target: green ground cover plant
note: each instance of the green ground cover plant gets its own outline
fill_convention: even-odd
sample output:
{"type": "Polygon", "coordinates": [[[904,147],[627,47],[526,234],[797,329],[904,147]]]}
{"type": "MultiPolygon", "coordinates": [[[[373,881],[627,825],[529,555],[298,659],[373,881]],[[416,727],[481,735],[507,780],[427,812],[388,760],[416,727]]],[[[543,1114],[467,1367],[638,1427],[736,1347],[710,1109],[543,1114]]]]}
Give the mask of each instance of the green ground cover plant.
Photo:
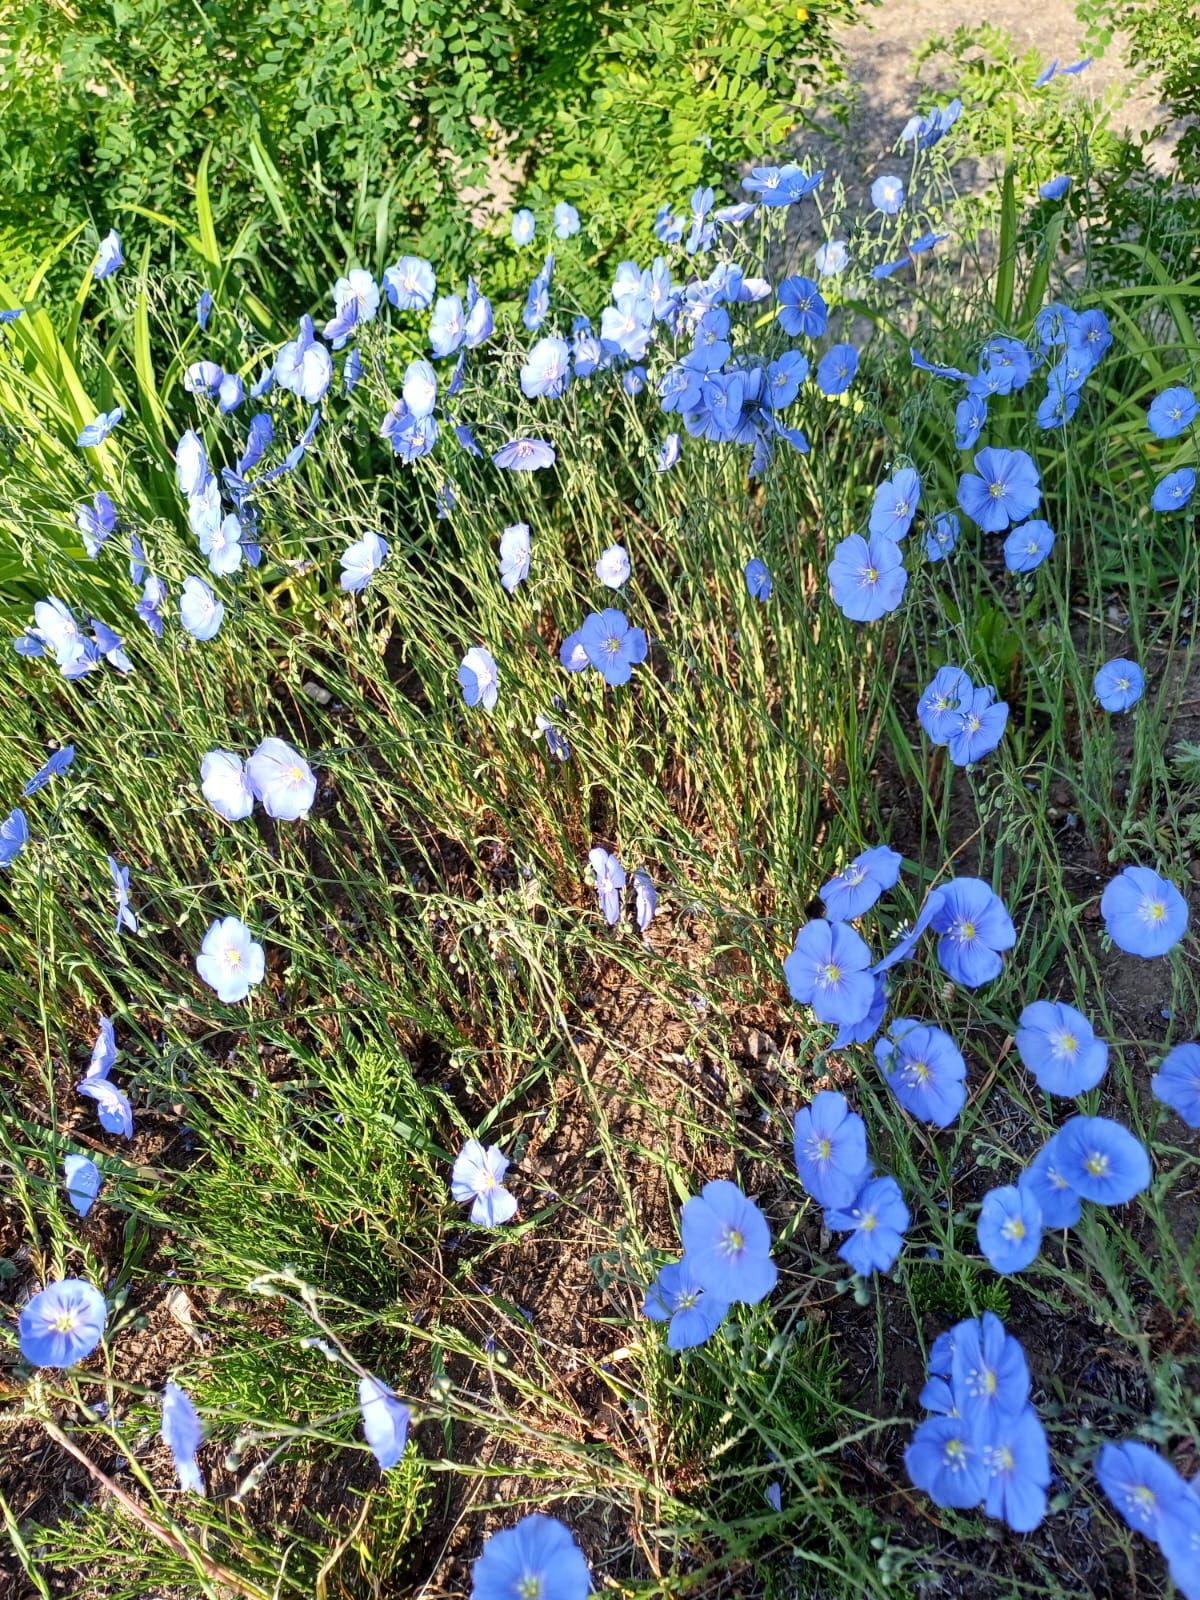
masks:
{"type": "Polygon", "coordinates": [[[735,192],[646,191],[646,226],[607,303],[577,298],[544,263],[550,194],[534,206],[534,244],[513,247],[491,318],[452,265],[427,286],[406,248],[309,260],[311,330],[281,322],[252,230],[222,232],[200,158],[195,219],[98,258],[65,298],[50,267],[96,240],[81,233],[25,282],[2,284],[0,566],[10,638],[0,670],[2,867],[3,1461],[0,1495],[16,1580],[41,1596],[515,1594],[846,1596],[1153,1597],[1196,1591],[1180,1546],[1198,1504],[1196,1120],[1185,1093],[1164,1100],[1170,1054],[1186,1080],[1200,992],[1186,901],[1200,867],[1194,472],[1197,273],[1165,265],[1152,230],[1092,240],[1105,195],[1070,116],[1071,188],[1051,187],[1021,118],[1070,85],[1026,65],[1001,125],[1012,130],[983,237],[953,198],[954,108],[923,108],[868,209],[841,213],[804,163],[757,168],[735,192]],[[967,1437],[978,1492],[954,1496],[925,1459],[954,1435],[937,1406],[950,1332],[994,1316],[1022,1346],[1036,1438],[1022,1480],[1038,1515],[992,1497],[1000,1435],[967,1437]],[[891,1260],[863,1256],[865,1171],[843,1201],[823,1198],[795,1116],[840,1094],[905,1212],[891,1260]],[[1071,1005],[1107,1048],[1102,1077],[1058,1081],[1026,1031],[1035,1002],[1071,1005]],[[1079,1220],[1042,1227],[1022,1173],[1088,1118],[1079,1220]],[[567,1528],[553,1583],[505,1590],[489,1575],[531,1513],[567,1528]],[[922,1071],[900,1069],[908,1018],[933,1031],[928,1060],[962,1058],[946,1116],[920,1114],[922,1071]],[[883,894],[836,917],[833,879],[880,845],[897,855],[883,894]],[[731,1202],[749,1198],[724,1263],[704,1265],[702,1209],[731,1202]],[[849,992],[860,939],[878,973],[874,1030],[849,992]],[[1153,874],[1146,918],[1113,902],[1128,866],[1153,874]],[[818,263],[794,244],[795,207],[816,208],[825,237],[818,263]],[[36,1297],[67,1281],[81,1299],[36,1330],[36,1297]],[[999,930],[982,953],[955,893],[999,930]],[[671,1299],[681,1235],[695,1304],[671,1299]],[[1012,1190],[1024,1231],[987,1227],[1012,1190]],[[707,1338],[685,1342],[673,1318],[700,1308],[707,1338]],[[814,974],[793,958],[840,928],[814,974]],[[74,1363],[48,1362],[53,1337],[82,1340],[74,1363]],[[469,1141],[504,1152],[485,1184],[469,1141]],[[1140,1470],[1172,1516],[1147,1519],[1140,1470]]]}

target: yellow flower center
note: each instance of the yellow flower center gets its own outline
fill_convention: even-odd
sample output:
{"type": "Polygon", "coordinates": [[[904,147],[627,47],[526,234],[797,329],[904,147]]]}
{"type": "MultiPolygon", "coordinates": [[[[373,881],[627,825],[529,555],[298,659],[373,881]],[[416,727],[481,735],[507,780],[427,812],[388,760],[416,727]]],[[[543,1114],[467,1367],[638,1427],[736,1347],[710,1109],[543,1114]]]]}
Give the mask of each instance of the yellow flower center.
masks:
{"type": "Polygon", "coordinates": [[[841,970],[836,964],[830,963],[825,966],[824,971],[824,975],[825,983],[831,986],[837,984],[841,978],[841,970]]]}
{"type": "Polygon", "coordinates": [[[1100,1177],[1106,1175],[1109,1169],[1109,1158],[1104,1154],[1097,1152],[1092,1152],[1085,1162],[1086,1171],[1093,1177],[1100,1177]]]}
{"type": "Polygon", "coordinates": [[[53,1325],[55,1331],[61,1333],[68,1333],[74,1330],[76,1323],[76,1313],[72,1310],[65,1310],[60,1312],[53,1325]]]}
{"type": "Polygon", "coordinates": [[[1002,1228],[1002,1233],[1009,1241],[1018,1242],[1024,1238],[1026,1231],[1024,1222],[1019,1217],[1009,1219],[1002,1228]]]}
{"type": "Polygon", "coordinates": [[[817,1142],[816,1149],[816,1155],[818,1160],[827,1161],[830,1159],[832,1151],[831,1141],[827,1138],[822,1138],[817,1142]]]}
{"type": "Polygon", "coordinates": [[[1159,900],[1145,902],[1144,914],[1147,920],[1153,922],[1160,922],[1166,917],[1166,907],[1164,902],[1159,900]]]}

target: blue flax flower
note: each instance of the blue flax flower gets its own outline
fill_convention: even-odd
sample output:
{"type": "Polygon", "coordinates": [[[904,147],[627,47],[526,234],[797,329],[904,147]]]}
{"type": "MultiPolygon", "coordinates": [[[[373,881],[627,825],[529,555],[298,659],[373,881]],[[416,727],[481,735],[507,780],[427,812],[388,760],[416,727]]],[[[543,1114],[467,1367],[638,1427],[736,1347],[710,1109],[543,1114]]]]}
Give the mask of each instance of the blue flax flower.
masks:
{"type": "Polygon", "coordinates": [[[204,642],[213,639],[221,627],[224,615],[224,605],[214,594],[210,587],[200,577],[190,576],[183,581],[179,605],[181,625],[197,641],[204,642]]]}
{"type": "Polygon", "coordinates": [[[988,1515],[1000,1519],[1015,1532],[1027,1534],[1039,1526],[1045,1515],[1051,1474],[1045,1430],[1033,1406],[1026,1405],[1019,1413],[998,1418],[984,1451],[988,1477],[984,1509],[988,1515]]]}
{"type": "Polygon", "coordinates": [[[401,390],[404,401],[412,417],[421,420],[432,415],[437,401],[438,380],[432,364],[422,357],[410,362],[406,368],[401,390]]]}
{"type": "Polygon", "coordinates": [[[365,1439],[382,1471],[390,1470],[398,1464],[405,1450],[410,1422],[410,1411],[385,1384],[371,1375],[365,1375],[358,1381],[358,1398],[365,1439]]]}
{"type": "Polygon", "coordinates": [[[265,956],[261,945],[254,940],[248,927],[237,917],[231,915],[213,921],[206,934],[196,959],[198,975],[212,988],[223,1003],[238,1003],[248,996],[251,987],[261,982],[265,975],[265,956]]]}
{"type": "Polygon", "coordinates": [[[472,1570],[471,1600],[586,1600],[592,1589],[587,1563],[569,1530],[560,1521],[535,1512],[525,1517],[511,1527],[492,1532],[472,1570]]]}
{"type": "Polygon", "coordinates": [[[874,1272],[888,1272],[898,1258],[910,1220],[910,1216],[897,1181],[888,1175],[868,1180],[852,1204],[844,1208],[826,1210],[825,1226],[833,1231],[851,1230],[849,1238],[840,1245],[837,1253],[859,1276],[868,1277],[874,1272]]]}
{"type": "Polygon", "coordinates": [[[1030,1188],[1009,1185],[990,1190],[983,1199],[977,1224],[977,1236],[980,1249],[996,1272],[1006,1275],[1019,1272],[1032,1263],[1040,1248],[1043,1220],[1040,1205],[1030,1188]]]}
{"type": "Polygon", "coordinates": [[[68,1153],[64,1159],[64,1182],[68,1200],[80,1217],[86,1217],[98,1195],[103,1181],[101,1172],[96,1163],[89,1158],[76,1153],[68,1153]]]}
{"type": "Polygon", "coordinates": [[[89,1072],[76,1086],[78,1093],[96,1103],[98,1120],[105,1131],[116,1136],[128,1139],[133,1138],[134,1124],[132,1111],[129,1099],[125,1092],[109,1081],[106,1075],[89,1072]]]}
{"type": "Polygon", "coordinates": [[[736,1185],[723,1179],[707,1182],[701,1194],[687,1199],[682,1210],[680,1226],[685,1258],[695,1280],[703,1289],[728,1302],[757,1303],[769,1294],[777,1281],[777,1270],[770,1258],[770,1233],[764,1214],[736,1185]]]}
{"type": "Polygon", "coordinates": [[[268,815],[277,820],[294,821],[307,816],[315,800],[317,787],[315,775],[305,758],[288,743],[271,735],[261,741],[247,761],[245,771],[247,781],[255,797],[264,807],[268,815]]]}
{"type": "Polygon", "coordinates": [[[1190,1128],[1200,1128],[1200,1043],[1183,1043],[1174,1047],[1163,1060],[1151,1080],[1151,1092],[1156,1100],[1173,1108],[1190,1128]]]}
{"type": "Polygon", "coordinates": [[[112,883],[116,906],[115,932],[119,935],[124,927],[132,933],[136,933],[138,928],[137,918],[130,908],[129,893],[129,868],[120,866],[112,855],[108,855],[106,859],[112,883]]]}
{"type": "Polygon", "coordinates": [[[510,232],[513,243],[520,247],[527,245],[533,240],[536,229],[536,222],[532,211],[527,208],[521,208],[514,213],[511,219],[510,232]]]}
{"type": "Polygon", "coordinates": [[[1042,183],[1039,187],[1039,195],[1043,200],[1056,201],[1063,198],[1069,189],[1072,181],[1071,176],[1063,174],[1055,177],[1042,183]]]}
{"type": "Polygon", "coordinates": [[[913,368],[949,381],[959,381],[969,383],[972,375],[958,368],[929,362],[915,348],[910,346],[910,357],[913,368]]]}
{"type": "Polygon", "coordinates": [[[1188,1491],[1188,1486],[1177,1471],[1152,1448],[1135,1440],[1119,1443],[1105,1443],[1096,1462],[1096,1475],[1102,1489],[1130,1528],[1157,1542],[1164,1514],[1188,1491]]]}
{"type": "Polygon", "coordinates": [[[600,673],[608,686],[621,686],[630,680],[633,666],[645,661],[648,650],[646,634],[642,629],[631,626],[622,612],[607,607],[603,612],[588,615],[578,632],[578,639],[589,664],[600,673]]]}
{"type": "Polygon", "coordinates": [[[571,351],[566,341],[558,337],[548,336],[540,339],[533,345],[520,372],[520,383],[523,394],[528,398],[560,398],[564,393],[570,380],[571,368],[571,351]]]}
{"type": "Polygon", "coordinates": [[[619,921],[621,895],[626,883],[625,871],[616,855],[600,847],[593,847],[589,852],[589,863],[595,878],[595,885],[601,911],[610,927],[619,921]]]}
{"type": "Polygon", "coordinates": [[[1138,1139],[1120,1124],[1103,1117],[1076,1116],[1068,1120],[1058,1132],[1056,1154],[1063,1178],[1081,1198],[1106,1207],[1125,1204],[1148,1186],[1152,1177],[1148,1154],[1138,1139]]]}
{"type": "Polygon", "coordinates": [[[974,687],[969,677],[963,670],[947,664],[939,669],[918,702],[917,715],[921,726],[935,745],[946,746],[954,735],[961,732],[961,718],[972,702],[974,687]]]}
{"type": "Polygon", "coordinates": [[[80,1279],[66,1278],[49,1284],[30,1299],[21,1310],[17,1321],[22,1358],[38,1367],[69,1368],[86,1358],[95,1348],[102,1336],[107,1313],[104,1297],[92,1284],[80,1279]]]}
{"type": "Polygon", "coordinates": [[[852,621],[865,622],[877,620],[895,610],[903,597],[907,584],[907,576],[899,546],[895,539],[884,534],[873,534],[868,540],[854,533],[839,542],[827,569],[831,595],[843,614],[852,621]]]}
{"type": "Polygon", "coordinates": [[[987,421],[988,416],[986,395],[976,391],[969,391],[967,396],[957,404],[955,414],[955,446],[961,450],[969,450],[974,446],[987,421]]]}
{"type": "Polygon", "coordinates": [[[181,493],[190,498],[200,492],[210,477],[206,453],[199,435],[193,429],[187,429],[178,441],[175,456],[176,483],[181,493]]]}
{"type": "MultiPolygon", "coordinates": [[[[992,1312],[984,1312],[980,1319],[964,1319],[951,1330],[948,1345],[948,1375],[957,1411],[970,1422],[978,1425],[986,1437],[992,1433],[999,1417],[1018,1415],[1027,1402],[1030,1384],[1028,1366],[1020,1342],[1007,1332],[998,1317],[992,1312]]],[[[933,1352],[929,1370],[934,1371],[933,1352]]]]}
{"type": "Polygon", "coordinates": [[[1080,1196],[1063,1175],[1059,1155],[1059,1137],[1056,1133],[1040,1148],[1018,1180],[1018,1186],[1032,1193],[1041,1209],[1044,1228],[1053,1230],[1070,1228],[1078,1222],[1081,1212],[1080,1196]]]}
{"type": "Polygon", "coordinates": [[[1123,869],[1106,887],[1101,897],[1100,908],[1106,931],[1118,948],[1127,953],[1149,959],[1165,954],[1185,935],[1188,925],[1188,903],[1175,886],[1146,867],[1129,866],[1123,869]]]}
{"type": "Polygon", "coordinates": [[[202,332],[206,330],[213,305],[213,294],[206,288],[201,291],[195,309],[195,321],[202,332]]]}
{"type": "Polygon", "coordinates": [[[514,592],[517,586],[527,578],[530,570],[530,529],[527,523],[517,523],[504,529],[500,537],[498,563],[501,585],[510,594],[514,592]]]}
{"type": "Polygon", "coordinates": [[[873,535],[885,535],[894,539],[901,539],[908,533],[920,502],[921,486],[919,475],[913,468],[901,468],[876,488],[869,520],[869,532],[873,535]]]}
{"type": "Polygon", "coordinates": [[[102,443],[122,420],[124,416],[123,408],[118,406],[108,413],[101,412],[81,430],[76,440],[77,446],[81,448],[93,447],[102,443]]]}
{"type": "Polygon", "coordinates": [[[634,870],[633,878],[635,895],[635,919],[640,932],[646,933],[657,911],[658,897],[657,891],[648,873],[642,867],[634,870]]]}
{"type": "Polygon", "coordinates": [[[451,1195],[459,1203],[471,1203],[470,1220],[479,1225],[493,1227],[511,1220],[517,1210],[517,1200],[502,1184],[510,1162],[496,1144],[486,1148],[476,1139],[467,1140],[454,1163],[451,1178],[451,1195]]]}
{"type": "Polygon", "coordinates": [[[1088,1020],[1073,1007],[1060,1002],[1036,1001],[1025,1007],[1020,1016],[1015,1036],[1018,1054],[1042,1090],[1053,1095],[1073,1097],[1092,1089],[1101,1081],[1107,1068],[1108,1046],[1097,1039],[1088,1020]]]}
{"type": "Polygon", "coordinates": [[[809,365],[807,358],[798,351],[785,351],[780,357],[769,363],[766,373],[766,387],[765,400],[770,409],[777,411],[785,409],[795,400],[801,385],[808,375],[809,365]]]}
{"type": "Polygon", "coordinates": [[[743,573],[747,594],[761,604],[767,604],[772,592],[772,580],[769,572],[764,563],[757,558],[751,558],[746,564],[743,573]]]}
{"type": "Polygon", "coordinates": [[[869,1042],[880,1029],[887,1007],[886,989],[882,981],[876,977],[874,998],[866,1015],[854,1023],[843,1024],[829,1047],[831,1051],[843,1050],[854,1044],[869,1042]]]}
{"type": "Polygon", "coordinates": [[[905,1465],[911,1481],[939,1506],[966,1509],[977,1506],[987,1492],[988,1475],[984,1443],[977,1428],[961,1417],[935,1416],[920,1423],[905,1453],[905,1465]]]}
{"type": "Polygon", "coordinates": [[[120,236],[113,228],[100,242],[93,266],[93,275],[96,280],[102,280],[116,272],[124,263],[120,236]]]}
{"type": "Polygon", "coordinates": [[[62,747],[51,755],[43,765],[23,786],[22,792],[23,798],[29,798],[54,778],[63,775],[72,764],[75,754],[75,747],[69,744],[62,747]]]}
{"type": "Polygon", "coordinates": [[[961,530],[957,515],[951,512],[942,512],[926,524],[924,546],[927,559],[932,562],[942,560],[952,552],[957,542],[961,530]]]}
{"type": "Polygon", "coordinates": [[[873,181],[870,192],[871,201],[877,210],[888,216],[895,216],[903,206],[905,193],[903,181],[898,176],[884,175],[873,181]]]}
{"type": "Polygon", "coordinates": [[[615,590],[623,586],[629,579],[631,570],[629,558],[624,546],[620,544],[613,544],[605,549],[597,561],[595,568],[595,576],[602,585],[615,590]]]}
{"type": "Polygon", "coordinates": [[[656,470],[660,473],[668,471],[677,463],[680,457],[680,439],[678,433],[672,432],[664,438],[656,464],[656,470]]]}
{"type": "Polygon", "coordinates": [[[580,219],[577,209],[569,203],[560,201],[553,206],[552,218],[556,237],[563,240],[578,234],[580,230],[580,219]]]}
{"type": "Polygon", "coordinates": [[[1181,510],[1188,504],[1195,488],[1197,474],[1190,468],[1181,468],[1166,474],[1156,485],[1151,498],[1152,509],[1163,513],[1181,510]]]}
{"type": "Polygon", "coordinates": [[[875,984],[869,971],[871,956],[868,947],[855,930],[843,923],[814,919],[798,930],[793,950],[783,962],[784,977],[790,994],[797,1002],[810,1005],[818,1021],[840,1025],[860,1023],[871,1009],[876,997],[875,984]]]}
{"type": "Polygon", "coordinates": [[[84,502],[76,507],[75,521],[84,543],[86,555],[91,559],[95,559],[104,543],[114,530],[116,523],[116,512],[110,497],[101,489],[96,492],[90,505],[84,502]]]}
{"type": "Polygon", "coordinates": [[[543,440],[530,438],[521,438],[506,443],[492,455],[493,464],[504,470],[529,471],[548,469],[554,465],[556,457],[553,447],[543,440]]]}
{"type": "Polygon", "coordinates": [[[341,567],[340,586],[344,591],[356,593],[361,592],[381,566],[388,553],[388,544],[378,533],[369,530],[344,550],[339,558],[341,567]]]}
{"type": "Polygon", "coordinates": [[[823,335],[827,322],[827,307],[815,281],[806,277],[787,277],[779,284],[776,292],[778,308],[775,316],[787,334],[815,339],[823,335]]]}
{"type": "Polygon", "coordinates": [[[1186,1493],[1178,1496],[1163,1507],[1159,1522],[1159,1546],[1167,1562],[1171,1578],[1185,1600],[1200,1600],[1200,1486],[1194,1478],[1186,1493]]]}
{"type": "Polygon", "coordinates": [[[204,1483],[196,1458],[202,1436],[200,1420],[191,1399],[179,1385],[168,1381],[164,1387],[161,1398],[161,1435],[172,1456],[181,1489],[201,1495],[205,1494],[204,1483]]]}
{"type": "Polygon", "coordinates": [[[642,1315],[653,1321],[668,1323],[667,1347],[674,1350],[693,1348],[706,1342],[728,1313],[730,1303],[706,1291],[694,1277],[689,1260],[685,1256],[682,1260],[664,1265],[648,1288],[642,1306],[642,1315]]]}
{"type": "Polygon", "coordinates": [[[383,275],[384,289],[391,304],[401,310],[427,310],[432,303],[436,287],[435,275],[431,264],[423,258],[405,255],[394,265],[387,268],[383,275]]]}
{"type": "Polygon", "coordinates": [[[1166,389],[1153,400],[1149,408],[1147,420],[1150,431],[1157,439],[1172,439],[1187,430],[1200,412],[1200,406],[1191,390],[1183,386],[1174,386],[1166,389]]]}
{"type": "Polygon", "coordinates": [[[849,253],[846,242],[842,240],[829,240],[818,247],[814,255],[814,263],[820,276],[835,276],[844,271],[849,262],[849,253]]]}
{"type": "Polygon", "coordinates": [[[0,821],[0,868],[6,868],[10,866],[28,841],[29,837],[28,823],[21,809],[13,809],[6,818],[0,821]]]}
{"type": "Polygon", "coordinates": [[[886,1034],[875,1043],[874,1052],[881,1072],[899,1103],[917,1119],[939,1127],[951,1126],[966,1100],[966,1066],[960,1051],[950,1036],[935,1026],[923,1024],[912,1018],[898,1018],[893,1020],[886,1034]]]}
{"type": "Polygon", "coordinates": [[[1007,702],[997,700],[992,686],[971,687],[960,710],[953,719],[947,744],[950,761],[957,766],[967,766],[983,758],[997,747],[1004,733],[1009,713],[1007,702]]]}
{"type": "Polygon", "coordinates": [[[795,1115],[793,1149],[798,1176],[807,1193],[822,1207],[845,1207],[853,1203],[870,1173],[865,1124],[861,1116],[851,1110],[844,1096],[834,1091],[821,1091],[795,1115]]]}
{"type": "Polygon", "coordinates": [[[428,331],[431,349],[435,359],[442,359],[456,352],[464,342],[466,333],[464,307],[459,295],[440,296],[435,305],[428,331]]]}
{"type": "Polygon", "coordinates": [[[832,921],[849,921],[861,916],[873,906],[884,892],[894,887],[899,878],[903,857],[885,844],[861,852],[840,873],[823,885],[820,894],[827,917],[832,921]]]}
{"type": "Polygon", "coordinates": [[[851,344],[838,344],[827,350],[818,363],[816,371],[816,381],[821,394],[831,398],[840,395],[848,389],[856,373],[858,364],[858,353],[851,344]]]}
{"type": "Polygon", "coordinates": [[[961,474],[958,489],[958,505],[984,532],[1002,532],[1011,525],[1032,516],[1040,501],[1039,477],[1035,464],[1026,452],[989,447],[977,453],[974,463],[977,472],[961,474]]]}
{"type": "Polygon", "coordinates": [[[466,653],[458,669],[457,676],[465,704],[470,708],[480,705],[488,712],[494,709],[498,699],[498,666],[490,652],[485,647],[472,647],[466,653]]]}
{"type": "MultiPolygon", "coordinates": [[[[535,719],[535,738],[538,733],[545,738],[548,751],[557,761],[564,762],[570,759],[570,748],[568,738],[545,713],[538,713],[535,719]]],[[[556,696],[555,703],[559,703],[556,696]]]]}
{"type": "Polygon", "coordinates": [[[1122,713],[1128,710],[1141,699],[1144,688],[1144,676],[1140,667],[1135,663],[1124,658],[1115,658],[1101,665],[1093,678],[1093,691],[1100,706],[1109,713],[1122,713]]]}
{"type": "Polygon", "coordinates": [[[1055,542],[1055,535],[1049,524],[1043,520],[1030,520],[1013,528],[1008,535],[1003,546],[1006,569],[1013,572],[1029,572],[1040,566],[1052,550],[1055,542]]]}
{"type": "Polygon", "coordinates": [[[995,337],[986,343],[981,353],[980,367],[977,381],[988,394],[1007,395],[1024,387],[1032,374],[1032,362],[1028,349],[1020,340],[1004,337],[995,337]]]}
{"type": "Polygon", "coordinates": [[[242,759],[234,753],[221,749],[214,749],[203,756],[201,764],[201,791],[209,806],[223,819],[230,822],[242,821],[252,813],[254,802],[254,793],[247,777],[242,759]]]}
{"type": "Polygon", "coordinates": [[[1012,947],[1016,936],[1012,921],[1003,903],[983,881],[965,877],[952,880],[933,893],[938,902],[931,914],[930,925],[940,936],[937,951],[939,963],[951,978],[966,987],[975,988],[999,975],[1002,968],[1000,953],[1012,947]]]}

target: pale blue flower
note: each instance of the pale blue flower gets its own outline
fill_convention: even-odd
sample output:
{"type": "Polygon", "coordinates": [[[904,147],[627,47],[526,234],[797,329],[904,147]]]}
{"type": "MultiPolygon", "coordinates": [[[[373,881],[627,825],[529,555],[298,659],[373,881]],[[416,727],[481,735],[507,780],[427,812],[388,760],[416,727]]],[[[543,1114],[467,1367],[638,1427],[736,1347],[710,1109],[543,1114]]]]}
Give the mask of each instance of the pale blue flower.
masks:
{"type": "Polygon", "coordinates": [[[195,962],[200,978],[217,992],[218,999],[225,1003],[236,1003],[246,998],[251,987],[261,982],[265,975],[265,956],[262,946],[255,941],[248,927],[234,915],[212,921],[195,962]]]}
{"type": "Polygon", "coordinates": [[[201,791],[209,806],[223,819],[230,822],[242,821],[252,813],[254,802],[254,794],[247,777],[242,759],[232,752],[216,749],[205,754],[201,763],[201,791]]]}
{"type": "Polygon", "coordinates": [[[273,735],[262,740],[245,764],[246,779],[256,799],[262,804],[268,815],[277,820],[296,821],[307,816],[316,798],[317,784],[315,775],[305,758],[290,744],[273,735]]]}
{"type": "Polygon", "coordinates": [[[458,669],[457,680],[461,688],[465,704],[470,708],[480,705],[488,712],[494,709],[498,698],[498,666],[492,654],[483,647],[472,647],[466,653],[458,669]]]}
{"type": "Polygon", "coordinates": [[[511,1220],[517,1210],[517,1199],[502,1185],[509,1161],[496,1144],[486,1148],[473,1138],[465,1143],[454,1163],[451,1179],[451,1196],[459,1203],[471,1203],[470,1220],[478,1225],[494,1227],[511,1220]]]}
{"type": "Polygon", "coordinates": [[[179,607],[182,626],[195,640],[203,642],[215,637],[221,626],[225,608],[205,582],[197,576],[190,576],[183,581],[179,607]]]}
{"type": "Polygon", "coordinates": [[[405,1450],[411,1418],[409,1408],[402,1403],[389,1388],[369,1374],[359,1379],[358,1395],[365,1439],[382,1471],[390,1470],[398,1464],[405,1450]]]}
{"type": "Polygon", "coordinates": [[[374,574],[381,566],[388,553],[388,544],[378,533],[369,530],[342,552],[340,559],[342,570],[340,578],[341,589],[348,592],[361,592],[374,574]]]}
{"type": "Polygon", "coordinates": [[[168,1381],[164,1387],[161,1398],[161,1436],[172,1456],[181,1490],[202,1495],[206,1492],[196,1457],[202,1437],[201,1423],[191,1399],[179,1385],[168,1381]]]}
{"type": "Polygon", "coordinates": [[[503,529],[499,543],[499,569],[501,585],[510,594],[514,592],[517,586],[527,578],[530,570],[530,529],[527,523],[520,522],[503,529]]]}

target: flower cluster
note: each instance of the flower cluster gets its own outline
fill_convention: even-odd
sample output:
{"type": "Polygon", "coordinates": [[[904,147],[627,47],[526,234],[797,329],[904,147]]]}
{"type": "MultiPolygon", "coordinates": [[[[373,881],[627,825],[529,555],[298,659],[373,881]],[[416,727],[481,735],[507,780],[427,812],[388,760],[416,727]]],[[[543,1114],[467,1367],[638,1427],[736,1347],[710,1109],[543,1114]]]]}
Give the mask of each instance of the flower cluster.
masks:
{"type": "Polygon", "coordinates": [[[1030,1532],[1044,1520],[1051,1474],[1045,1429],[1029,1400],[1030,1376],[1022,1347],[993,1313],[985,1312],[981,1318],[962,1321],[935,1341],[928,1359],[928,1377],[920,1402],[932,1415],[919,1424],[904,1456],[910,1479],[940,1506],[967,1509],[982,1505],[986,1513],[1020,1533],[1030,1532]]]}

